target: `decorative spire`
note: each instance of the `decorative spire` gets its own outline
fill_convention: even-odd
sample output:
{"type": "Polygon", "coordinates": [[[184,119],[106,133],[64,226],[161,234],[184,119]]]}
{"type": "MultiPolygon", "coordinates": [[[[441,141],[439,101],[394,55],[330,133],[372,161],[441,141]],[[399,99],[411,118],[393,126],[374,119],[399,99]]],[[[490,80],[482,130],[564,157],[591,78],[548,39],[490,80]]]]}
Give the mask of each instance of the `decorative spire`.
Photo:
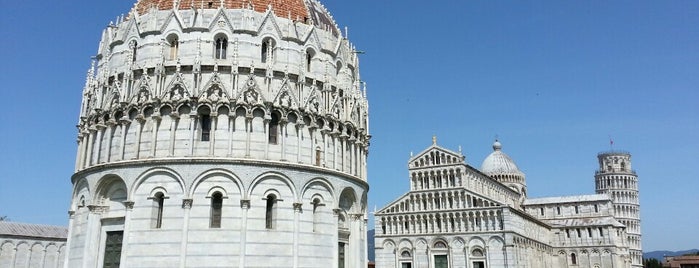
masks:
{"type": "Polygon", "coordinates": [[[433,135],[432,139],[433,145],[436,145],[437,143],[437,136],[435,135],[433,135]]]}

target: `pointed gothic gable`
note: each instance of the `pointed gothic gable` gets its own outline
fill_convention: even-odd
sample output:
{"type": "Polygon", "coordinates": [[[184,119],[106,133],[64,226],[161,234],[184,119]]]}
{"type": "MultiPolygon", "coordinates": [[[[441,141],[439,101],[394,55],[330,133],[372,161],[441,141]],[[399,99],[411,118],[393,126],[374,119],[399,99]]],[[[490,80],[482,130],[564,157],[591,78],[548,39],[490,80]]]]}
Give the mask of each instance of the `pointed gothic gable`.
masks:
{"type": "Polygon", "coordinates": [[[298,104],[298,99],[293,91],[288,79],[285,79],[283,82],[281,87],[273,101],[273,105],[284,108],[289,109],[297,109],[299,105],[298,104]]]}
{"type": "Polygon", "coordinates": [[[276,18],[272,10],[268,10],[265,14],[264,17],[257,30],[257,35],[263,35],[268,34],[279,37],[281,40],[283,37],[283,35],[275,18],[276,18]]]}
{"type": "Polygon", "coordinates": [[[184,22],[178,10],[173,9],[164,20],[162,25],[160,29],[160,32],[164,33],[169,30],[177,30],[182,33],[185,26],[184,22]]]}
{"type": "Polygon", "coordinates": [[[334,93],[334,98],[331,103],[330,109],[327,113],[333,116],[337,119],[340,120],[344,118],[344,105],[342,99],[338,93],[334,93]]]}
{"type": "Polygon", "coordinates": [[[348,52],[348,46],[343,45],[343,43],[344,43],[342,39],[339,39],[337,45],[335,52],[337,60],[338,59],[342,59],[344,62],[344,60],[349,58],[348,52]]]}
{"type": "Polygon", "coordinates": [[[211,79],[205,84],[204,89],[199,96],[199,102],[229,102],[229,98],[225,87],[220,78],[219,73],[215,72],[211,79]]]}
{"type": "Polygon", "coordinates": [[[138,103],[145,103],[151,101],[152,95],[151,79],[145,71],[144,73],[138,81],[135,87],[137,90],[133,96],[132,95],[131,103],[135,104],[138,103]]]}
{"type": "Polygon", "coordinates": [[[133,19],[128,20],[128,24],[126,26],[123,30],[117,32],[117,37],[116,35],[115,40],[118,40],[122,42],[122,43],[127,41],[126,40],[132,37],[140,37],[140,33],[141,31],[139,28],[140,21],[136,14],[131,18],[133,19]]]}
{"type": "Polygon", "coordinates": [[[310,30],[304,35],[302,39],[304,43],[306,46],[310,46],[316,48],[314,49],[320,50],[316,52],[318,52],[322,49],[322,45],[318,36],[317,31],[315,27],[308,27],[310,30]]]}
{"type": "Polygon", "coordinates": [[[433,144],[425,150],[414,156],[408,161],[409,167],[424,167],[437,165],[450,164],[456,164],[463,163],[464,159],[462,154],[446,149],[435,144],[433,144]]]}
{"type": "Polygon", "coordinates": [[[237,98],[237,102],[249,105],[262,105],[265,101],[261,93],[261,91],[254,76],[255,75],[250,75],[245,83],[241,88],[241,92],[237,98]]]}
{"type": "Polygon", "coordinates": [[[109,88],[109,91],[107,97],[104,101],[102,107],[105,109],[114,109],[118,107],[120,102],[120,85],[118,81],[116,81],[116,83],[109,88]]]}
{"type": "Polygon", "coordinates": [[[312,85],[311,88],[309,96],[306,100],[304,106],[304,110],[315,114],[322,114],[323,112],[323,108],[321,104],[321,94],[319,89],[314,85],[312,85]]]}
{"type": "Polygon", "coordinates": [[[225,11],[224,9],[218,9],[218,11],[211,21],[210,22],[208,27],[210,31],[214,31],[218,29],[227,29],[231,32],[234,32],[234,26],[233,22],[225,11]]]}
{"type": "Polygon", "coordinates": [[[161,97],[161,100],[171,102],[181,102],[189,100],[191,94],[190,93],[185,83],[183,75],[178,71],[175,76],[166,88],[161,97]]]}

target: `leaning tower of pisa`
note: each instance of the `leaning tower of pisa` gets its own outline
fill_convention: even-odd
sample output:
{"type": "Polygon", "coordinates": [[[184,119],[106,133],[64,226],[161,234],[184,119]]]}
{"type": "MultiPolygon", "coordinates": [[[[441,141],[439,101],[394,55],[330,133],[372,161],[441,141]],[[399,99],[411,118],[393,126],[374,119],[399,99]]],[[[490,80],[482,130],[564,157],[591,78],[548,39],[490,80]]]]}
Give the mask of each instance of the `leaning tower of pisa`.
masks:
{"type": "Polygon", "coordinates": [[[614,208],[614,214],[617,220],[626,226],[627,242],[630,250],[629,255],[631,259],[632,267],[642,267],[642,254],[641,229],[638,178],[636,172],[632,169],[630,153],[614,151],[598,153],[599,169],[596,173],[595,178],[596,192],[599,194],[606,194],[611,197],[614,208]]]}

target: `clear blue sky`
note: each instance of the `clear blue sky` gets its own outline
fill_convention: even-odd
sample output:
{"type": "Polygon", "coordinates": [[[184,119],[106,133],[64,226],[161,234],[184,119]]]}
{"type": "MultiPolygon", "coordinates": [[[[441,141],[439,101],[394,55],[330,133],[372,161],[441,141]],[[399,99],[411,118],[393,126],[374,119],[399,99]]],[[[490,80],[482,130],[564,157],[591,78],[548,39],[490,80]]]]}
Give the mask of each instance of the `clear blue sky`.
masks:
{"type": "MultiPolygon", "coordinates": [[[[699,159],[699,1],[415,1],[323,0],[340,25],[349,27],[349,39],[366,54],[361,56],[360,73],[368,85],[372,138],[369,163],[369,208],[382,207],[408,190],[407,162],[411,151],[417,153],[431,144],[431,137],[436,134],[439,145],[456,150],[461,144],[468,163],[478,168],[489,152],[495,135],[499,135],[504,149],[527,175],[529,195],[535,197],[594,193],[594,175],[597,153],[609,149],[609,138],[614,139],[615,149],[630,151],[640,180],[644,250],[673,249],[699,248],[699,172],[696,163],[699,159]]],[[[22,222],[66,225],[76,147],[76,128],[82,87],[91,56],[96,53],[101,32],[111,19],[130,10],[132,0],[13,1],[0,0],[0,83],[3,102],[0,117],[0,214],[22,222]]]]}

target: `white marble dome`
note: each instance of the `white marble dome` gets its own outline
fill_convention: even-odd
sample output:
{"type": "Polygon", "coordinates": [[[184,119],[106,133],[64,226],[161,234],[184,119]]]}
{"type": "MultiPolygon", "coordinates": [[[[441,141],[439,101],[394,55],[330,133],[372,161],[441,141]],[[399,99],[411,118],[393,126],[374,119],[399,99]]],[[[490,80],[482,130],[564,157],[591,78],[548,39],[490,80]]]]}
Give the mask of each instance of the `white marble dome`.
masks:
{"type": "Polygon", "coordinates": [[[494,151],[486,157],[481,166],[481,171],[486,174],[491,175],[507,174],[524,175],[519,169],[513,160],[506,154],[501,150],[502,146],[500,142],[496,140],[493,146],[494,151]]]}

